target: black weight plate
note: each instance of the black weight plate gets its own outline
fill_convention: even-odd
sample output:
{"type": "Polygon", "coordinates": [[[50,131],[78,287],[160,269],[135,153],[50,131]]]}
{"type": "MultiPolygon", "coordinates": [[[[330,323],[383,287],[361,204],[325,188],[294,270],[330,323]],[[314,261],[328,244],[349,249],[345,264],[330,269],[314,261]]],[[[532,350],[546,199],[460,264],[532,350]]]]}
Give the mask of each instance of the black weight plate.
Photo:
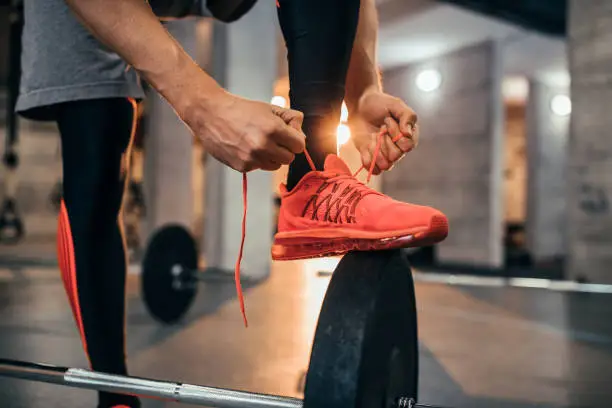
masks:
{"type": "Polygon", "coordinates": [[[305,388],[304,408],[389,408],[395,406],[397,398],[404,397],[416,399],[418,383],[418,346],[416,306],[413,281],[409,264],[400,250],[388,251],[354,252],[345,255],[332,276],[318,321],[305,388]]]}
{"type": "Polygon", "coordinates": [[[196,271],[198,266],[198,255],[195,241],[187,230],[179,225],[170,225],[162,228],[156,232],[150,240],[144,257],[142,271],[142,291],[145,304],[151,315],[161,322],[169,324],[178,321],[187,311],[191,305],[197,292],[197,284],[192,282],[178,289],[172,283],[176,279],[172,274],[172,266],[179,265],[185,270],[196,271]]]}

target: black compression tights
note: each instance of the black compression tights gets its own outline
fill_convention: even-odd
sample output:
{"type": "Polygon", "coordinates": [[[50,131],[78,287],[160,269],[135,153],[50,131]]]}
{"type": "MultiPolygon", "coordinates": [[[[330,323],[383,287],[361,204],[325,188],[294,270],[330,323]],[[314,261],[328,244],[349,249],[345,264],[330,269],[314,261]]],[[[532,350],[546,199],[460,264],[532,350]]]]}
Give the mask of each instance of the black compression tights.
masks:
{"type": "MultiPolygon", "coordinates": [[[[304,113],[303,130],[307,137],[306,146],[317,168],[321,170],[326,156],[337,151],[336,130],[339,121],[342,101],[344,97],[346,76],[358,23],[360,0],[279,0],[277,4],[280,24],[288,50],[291,107],[304,113]]],[[[289,168],[287,185],[290,190],[311,169],[303,153],[297,156],[289,168]]]]}
{"type": "MultiPolygon", "coordinates": [[[[122,98],[71,102],[58,105],[57,122],[60,131],[63,161],[63,177],[64,199],[60,213],[58,231],[58,259],[71,307],[92,369],[103,372],[123,375],[127,374],[125,359],[125,295],[126,255],[123,236],[119,218],[127,172],[125,160],[132,136],[134,124],[134,106],[130,100],[122,98]]],[[[140,405],[136,398],[106,393],[99,393],[99,407],[103,408],[124,405],[134,408],[140,405]]]]}

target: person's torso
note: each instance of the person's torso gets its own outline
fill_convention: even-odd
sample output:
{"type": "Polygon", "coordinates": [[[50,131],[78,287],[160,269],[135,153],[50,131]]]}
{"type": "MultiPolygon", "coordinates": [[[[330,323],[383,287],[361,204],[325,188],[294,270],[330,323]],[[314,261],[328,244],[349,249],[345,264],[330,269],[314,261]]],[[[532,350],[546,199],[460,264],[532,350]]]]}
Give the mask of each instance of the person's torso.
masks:
{"type": "Polygon", "coordinates": [[[25,23],[22,38],[22,72],[20,92],[22,96],[41,91],[60,93],[67,88],[82,87],[84,92],[88,87],[103,83],[119,85],[126,82],[132,86],[138,83],[137,74],[132,70],[128,70],[127,65],[117,54],[111,51],[96,39],[79,21],[63,0],[24,0],[24,13],[25,23]]]}

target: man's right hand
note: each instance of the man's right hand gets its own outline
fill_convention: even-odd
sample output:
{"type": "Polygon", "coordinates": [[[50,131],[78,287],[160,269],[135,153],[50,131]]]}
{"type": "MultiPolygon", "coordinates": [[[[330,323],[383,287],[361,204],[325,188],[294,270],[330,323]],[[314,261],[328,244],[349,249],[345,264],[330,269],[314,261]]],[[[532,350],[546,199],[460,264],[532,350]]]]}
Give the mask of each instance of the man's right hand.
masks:
{"type": "Polygon", "coordinates": [[[240,172],[246,172],[257,169],[276,170],[281,166],[292,162],[296,154],[304,152],[305,146],[305,137],[301,129],[303,117],[301,112],[282,108],[269,104],[245,99],[223,91],[212,100],[204,98],[200,101],[193,101],[181,116],[197,138],[201,141],[206,151],[225,164],[240,172]]]}

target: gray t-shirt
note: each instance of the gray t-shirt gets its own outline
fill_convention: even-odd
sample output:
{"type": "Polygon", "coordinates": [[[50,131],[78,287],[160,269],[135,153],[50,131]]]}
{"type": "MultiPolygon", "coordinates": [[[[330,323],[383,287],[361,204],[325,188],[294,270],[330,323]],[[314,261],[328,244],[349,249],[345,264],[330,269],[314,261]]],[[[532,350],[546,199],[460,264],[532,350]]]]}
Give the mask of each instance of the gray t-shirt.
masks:
{"type": "Polygon", "coordinates": [[[120,97],[142,98],[144,94],[137,73],[126,64],[121,58],[98,41],[79,21],[63,0],[25,0],[24,5],[25,24],[23,33],[22,70],[20,89],[16,110],[21,113],[28,111],[29,116],[37,117],[36,109],[64,102],[81,100],[120,97]]]}

